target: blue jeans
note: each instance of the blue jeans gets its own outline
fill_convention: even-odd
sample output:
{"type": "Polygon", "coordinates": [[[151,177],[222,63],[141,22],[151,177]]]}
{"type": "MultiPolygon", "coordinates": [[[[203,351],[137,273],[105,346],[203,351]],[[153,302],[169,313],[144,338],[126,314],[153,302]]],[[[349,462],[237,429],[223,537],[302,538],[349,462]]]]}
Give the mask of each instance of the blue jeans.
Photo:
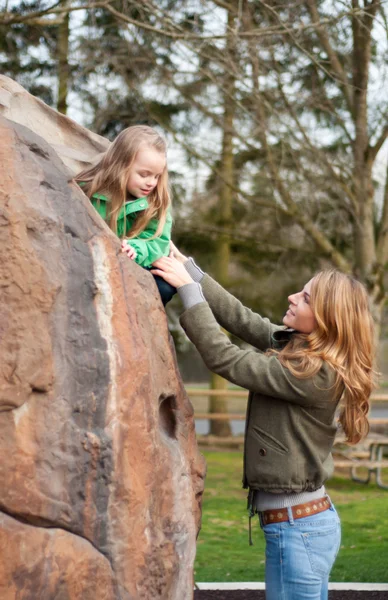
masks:
{"type": "Polygon", "coordinates": [[[341,530],[340,521],[334,506],[329,509],[315,515],[294,520],[289,510],[289,521],[265,525],[261,525],[265,536],[266,544],[266,600],[327,600],[329,575],[339,550],[341,538],[341,530]]]}

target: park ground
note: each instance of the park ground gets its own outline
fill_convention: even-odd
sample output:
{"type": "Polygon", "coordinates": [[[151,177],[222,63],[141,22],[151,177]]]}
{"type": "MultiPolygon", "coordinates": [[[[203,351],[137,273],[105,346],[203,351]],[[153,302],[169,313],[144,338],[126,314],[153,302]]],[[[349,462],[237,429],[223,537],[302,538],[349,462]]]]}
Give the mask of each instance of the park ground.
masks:
{"type": "MultiPolygon", "coordinates": [[[[204,452],[208,467],[203,504],[202,528],[199,536],[194,578],[198,582],[264,582],[264,540],[257,522],[254,527],[253,536],[254,546],[248,546],[248,521],[246,509],[246,491],[241,489],[242,454],[238,452],[204,452]]],[[[379,488],[373,482],[366,485],[353,482],[346,471],[336,473],[327,484],[327,489],[339,513],[342,524],[342,545],[330,579],[334,582],[351,582],[388,583],[388,513],[387,509],[388,492],[379,488]]],[[[195,600],[262,600],[265,592],[242,590],[235,592],[227,591],[201,590],[195,592],[195,600]]],[[[388,600],[388,592],[343,592],[331,591],[329,600],[388,600]]]]}
{"type": "MultiPolygon", "coordinates": [[[[265,600],[265,591],[245,590],[225,591],[207,590],[196,590],[194,593],[194,600],[265,600]]],[[[329,591],[329,600],[388,600],[388,591],[352,591],[329,591]]]]}

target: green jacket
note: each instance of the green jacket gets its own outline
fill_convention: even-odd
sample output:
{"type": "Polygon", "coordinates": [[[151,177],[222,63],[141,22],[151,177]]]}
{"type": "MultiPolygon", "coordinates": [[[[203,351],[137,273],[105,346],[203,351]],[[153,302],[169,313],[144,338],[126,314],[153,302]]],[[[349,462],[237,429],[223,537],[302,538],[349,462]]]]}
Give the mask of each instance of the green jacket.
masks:
{"type": "MultiPolygon", "coordinates": [[[[168,256],[170,250],[170,246],[172,222],[172,216],[169,208],[165,225],[160,235],[153,239],[149,239],[155,234],[158,224],[158,219],[151,219],[146,228],[136,238],[128,240],[127,243],[134,248],[137,254],[135,262],[143,267],[150,267],[152,263],[163,256],[168,256]]],[[[146,196],[129,202],[120,210],[117,222],[117,234],[120,238],[124,237],[124,214],[126,219],[126,233],[129,233],[135,221],[137,213],[146,209],[149,205],[146,196]]],[[[99,213],[102,218],[106,221],[108,213],[109,199],[105,196],[101,194],[94,194],[91,199],[93,205],[99,213]]]]}
{"type": "Polygon", "coordinates": [[[265,351],[270,348],[280,349],[295,332],[273,324],[244,306],[206,274],[201,282],[206,301],[198,304],[185,311],[181,317],[181,323],[188,336],[196,346],[209,369],[232,382],[249,390],[245,429],[243,485],[253,490],[261,490],[275,493],[313,491],[319,488],[332,473],[333,467],[331,452],[336,432],[335,413],[339,398],[334,392],[335,372],[325,363],[316,376],[306,379],[297,378],[281,364],[276,355],[265,355],[265,351]],[[242,349],[232,343],[220,329],[220,325],[257,349],[242,349]]]}

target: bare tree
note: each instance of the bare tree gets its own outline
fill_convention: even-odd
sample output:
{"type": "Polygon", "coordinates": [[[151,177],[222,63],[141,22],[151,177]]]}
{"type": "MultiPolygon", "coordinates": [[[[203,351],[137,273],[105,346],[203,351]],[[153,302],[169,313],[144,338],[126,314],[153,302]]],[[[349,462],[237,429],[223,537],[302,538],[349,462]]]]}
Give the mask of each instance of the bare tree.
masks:
{"type": "MultiPolygon", "coordinates": [[[[175,35],[175,52],[188,47],[197,59],[195,74],[187,72],[186,83],[200,76],[207,81],[217,99],[212,108],[199,87],[189,98],[182,83],[182,72],[170,72],[169,84],[182,93],[186,102],[209,119],[215,131],[224,129],[217,106],[221,106],[227,97],[233,116],[233,138],[236,143],[236,161],[259,165],[273,189],[272,197],[256,195],[255,202],[273,206],[274,223],[280,214],[287,224],[294,223],[324,263],[357,275],[368,286],[378,328],[386,295],[383,276],[388,258],[385,240],[387,210],[377,211],[373,170],[376,159],[388,135],[386,93],[372,94],[370,75],[373,70],[383,78],[387,75],[384,59],[386,40],[385,2],[377,0],[349,0],[339,3],[306,0],[284,5],[273,2],[246,2],[202,2],[202,19],[214,19],[216,12],[233,15],[238,27],[229,25],[225,31],[236,36],[239,53],[230,67],[235,82],[232,90],[220,75],[220,61],[217,43],[224,34],[219,27],[211,42],[208,34],[198,35],[195,45],[192,34],[185,36],[182,22],[166,14],[151,1],[148,5],[160,22],[160,31],[169,29],[169,35],[175,35]]],[[[248,198],[247,187],[224,177],[224,181],[234,193],[235,198],[248,198]]],[[[201,149],[196,144],[195,153],[209,163],[206,144],[201,149]]],[[[219,238],[223,239],[226,227],[219,224],[219,238]]],[[[213,167],[218,168],[218,156],[213,167]]]]}
{"type": "MultiPolygon", "coordinates": [[[[124,34],[122,42],[143,48],[149,64],[150,77],[145,73],[142,83],[152,80],[158,102],[148,99],[143,108],[178,140],[188,154],[203,162],[210,170],[209,183],[217,187],[224,217],[207,223],[202,209],[200,224],[193,215],[189,226],[211,237],[225,262],[237,262],[236,248],[245,259],[249,244],[262,256],[267,250],[275,259],[305,254],[306,263],[312,268],[324,264],[355,273],[368,287],[378,329],[387,295],[384,278],[388,256],[388,222],[387,193],[378,207],[374,174],[375,165],[388,135],[388,98],[383,89],[386,84],[387,0],[324,0],[297,0],[292,3],[250,0],[182,0],[178,2],[147,0],[140,1],[47,4],[39,10],[0,12],[0,23],[16,23],[59,19],[64,11],[82,10],[109,17],[124,34]],[[187,125],[197,119],[199,132],[206,128],[207,136],[195,135],[195,128],[187,125]]],[[[109,76],[118,76],[131,90],[131,75],[118,55],[111,56],[100,53],[98,65],[109,64],[109,76]]],[[[89,73],[95,69],[88,61],[89,73]]]]}

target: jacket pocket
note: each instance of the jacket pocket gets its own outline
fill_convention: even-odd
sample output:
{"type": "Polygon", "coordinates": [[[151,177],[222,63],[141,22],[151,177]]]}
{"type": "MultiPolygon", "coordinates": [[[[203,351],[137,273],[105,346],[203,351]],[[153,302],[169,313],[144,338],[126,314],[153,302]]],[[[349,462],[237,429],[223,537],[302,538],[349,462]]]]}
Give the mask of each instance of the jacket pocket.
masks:
{"type": "Polygon", "coordinates": [[[280,442],[273,436],[268,433],[257,426],[253,426],[251,429],[251,433],[260,443],[269,448],[273,450],[282,454],[288,454],[289,451],[287,447],[280,442]]]}

